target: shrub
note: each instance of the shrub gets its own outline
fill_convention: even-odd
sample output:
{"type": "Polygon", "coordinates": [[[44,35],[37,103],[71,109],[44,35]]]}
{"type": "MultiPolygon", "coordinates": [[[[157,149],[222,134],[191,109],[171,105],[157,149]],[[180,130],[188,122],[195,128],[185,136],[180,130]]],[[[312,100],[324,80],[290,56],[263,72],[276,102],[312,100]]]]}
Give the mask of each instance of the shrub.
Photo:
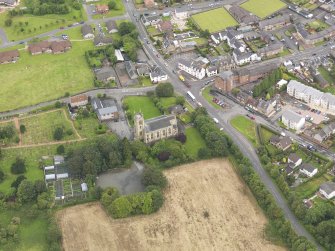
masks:
{"type": "Polygon", "coordinates": [[[158,84],[155,90],[156,91],[156,95],[159,97],[172,97],[174,94],[174,89],[171,83],[162,83],[158,84]]]}
{"type": "Polygon", "coordinates": [[[17,189],[21,182],[27,178],[23,175],[19,175],[16,179],[17,180],[15,180],[11,183],[11,187],[15,188],[16,189],[17,189]]]}
{"type": "Polygon", "coordinates": [[[165,151],[161,152],[160,152],[157,157],[158,157],[159,161],[164,162],[162,161],[167,161],[169,158],[171,154],[169,152],[165,151]]]}
{"type": "Polygon", "coordinates": [[[0,183],[4,180],[5,176],[4,172],[1,170],[0,171],[0,183]]]}
{"type": "Polygon", "coordinates": [[[25,172],[26,170],[25,161],[22,159],[18,157],[17,157],[15,161],[12,165],[11,168],[11,172],[14,174],[21,174],[25,172]]]}
{"type": "Polygon", "coordinates": [[[57,127],[54,132],[53,136],[55,140],[60,140],[62,139],[64,135],[64,131],[62,127],[57,127]]]}
{"type": "Polygon", "coordinates": [[[21,133],[25,133],[26,132],[26,128],[25,125],[21,124],[20,127],[20,131],[21,133]]]}
{"type": "Polygon", "coordinates": [[[56,150],[57,154],[63,154],[65,152],[65,148],[64,145],[59,145],[56,150]]]}
{"type": "Polygon", "coordinates": [[[143,173],[142,176],[142,184],[147,187],[150,186],[156,186],[162,189],[163,188],[167,185],[167,180],[166,178],[160,169],[156,168],[146,168],[143,173]]]}
{"type": "Polygon", "coordinates": [[[174,138],[184,144],[186,142],[186,138],[187,139],[185,134],[181,133],[182,134],[179,134],[174,138]]]}

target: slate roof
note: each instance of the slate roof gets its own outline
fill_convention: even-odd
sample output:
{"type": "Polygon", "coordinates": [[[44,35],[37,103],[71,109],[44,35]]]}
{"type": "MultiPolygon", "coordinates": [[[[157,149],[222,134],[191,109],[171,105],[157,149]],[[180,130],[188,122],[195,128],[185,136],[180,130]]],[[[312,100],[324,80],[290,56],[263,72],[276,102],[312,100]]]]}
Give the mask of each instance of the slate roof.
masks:
{"type": "Polygon", "coordinates": [[[300,170],[305,170],[309,172],[310,173],[312,173],[316,168],[313,166],[307,163],[303,163],[300,168],[300,170]]]}
{"type": "Polygon", "coordinates": [[[114,77],[114,71],[109,67],[105,67],[95,72],[96,77],[98,81],[104,81],[111,77],[114,77]]]}
{"type": "Polygon", "coordinates": [[[93,31],[92,27],[90,25],[84,24],[81,29],[81,31],[83,35],[84,36],[88,34],[94,34],[93,31]]]}
{"type": "Polygon", "coordinates": [[[271,25],[275,25],[285,22],[290,22],[290,18],[289,15],[282,15],[284,16],[279,16],[269,19],[265,19],[259,22],[259,26],[262,30],[263,29],[267,26],[271,25]]]}
{"type": "Polygon", "coordinates": [[[335,183],[330,181],[329,181],[327,182],[326,182],[320,185],[320,189],[321,189],[327,193],[328,194],[330,194],[335,191],[335,183]]]}
{"type": "Polygon", "coordinates": [[[106,22],[106,26],[109,32],[113,30],[118,30],[116,22],[114,20],[110,20],[106,22]]]}
{"type": "Polygon", "coordinates": [[[10,51],[0,52],[0,64],[3,63],[12,61],[19,57],[19,51],[17,50],[12,50],[10,51]]]}
{"type": "Polygon", "coordinates": [[[91,102],[94,110],[101,116],[105,114],[117,112],[118,111],[117,108],[116,104],[114,100],[101,100],[97,98],[93,98],[91,102]]]}
{"type": "Polygon", "coordinates": [[[303,117],[297,113],[289,110],[285,110],[285,111],[282,115],[283,118],[285,118],[290,121],[296,123],[300,122],[300,121],[303,117]]]}
{"type": "Polygon", "coordinates": [[[171,126],[171,120],[173,120],[176,118],[175,115],[164,115],[157,117],[146,120],[145,119],[146,131],[154,131],[171,126]]]}
{"type": "Polygon", "coordinates": [[[296,163],[301,159],[297,154],[293,153],[291,153],[288,158],[288,159],[294,163],[296,163]]]}

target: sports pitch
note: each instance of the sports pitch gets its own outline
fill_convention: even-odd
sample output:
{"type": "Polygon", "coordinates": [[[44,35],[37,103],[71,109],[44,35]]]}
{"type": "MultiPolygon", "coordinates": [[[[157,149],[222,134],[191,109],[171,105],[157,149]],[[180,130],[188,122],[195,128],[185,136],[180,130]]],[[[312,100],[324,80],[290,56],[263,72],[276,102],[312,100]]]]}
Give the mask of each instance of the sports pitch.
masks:
{"type": "Polygon", "coordinates": [[[246,10],[254,14],[260,18],[264,18],[285,7],[286,5],[285,3],[279,0],[249,0],[240,5],[240,6],[246,10]]]}
{"type": "Polygon", "coordinates": [[[193,15],[192,17],[194,21],[202,30],[206,30],[207,29],[210,33],[214,33],[225,29],[228,27],[230,27],[238,25],[238,22],[230,15],[226,9],[222,8],[219,8],[212,10],[193,15]]]}

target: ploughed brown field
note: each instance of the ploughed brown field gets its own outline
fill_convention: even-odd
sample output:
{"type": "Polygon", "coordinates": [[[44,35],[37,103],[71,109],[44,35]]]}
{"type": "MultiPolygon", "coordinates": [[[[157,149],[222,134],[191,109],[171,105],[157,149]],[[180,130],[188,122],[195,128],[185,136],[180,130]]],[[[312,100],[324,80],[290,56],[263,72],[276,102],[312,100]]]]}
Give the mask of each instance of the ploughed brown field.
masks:
{"type": "Polygon", "coordinates": [[[267,220],[248,189],[240,180],[228,160],[216,159],[208,161],[202,161],[170,169],[165,172],[169,182],[169,186],[165,194],[165,202],[160,211],[152,215],[139,216],[123,219],[115,220],[107,215],[99,203],[91,203],[67,208],[59,212],[58,217],[63,236],[63,246],[66,251],[75,250],[118,250],[173,250],[251,250],[286,250],[283,248],[272,244],[264,238],[264,230],[267,220]],[[204,212],[208,212],[208,217],[204,217],[204,212]]]}

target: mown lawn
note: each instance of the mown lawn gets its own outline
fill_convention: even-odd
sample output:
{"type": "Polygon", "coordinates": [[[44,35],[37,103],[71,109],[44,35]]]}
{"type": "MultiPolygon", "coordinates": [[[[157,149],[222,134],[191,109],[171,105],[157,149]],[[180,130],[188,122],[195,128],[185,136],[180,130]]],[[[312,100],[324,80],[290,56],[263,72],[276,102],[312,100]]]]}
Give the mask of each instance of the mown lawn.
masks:
{"type": "Polygon", "coordinates": [[[197,158],[199,149],[200,149],[207,146],[205,142],[201,136],[199,132],[196,128],[192,127],[188,128],[187,128],[185,132],[187,139],[185,145],[185,147],[186,153],[195,158],[197,158]]]}
{"type": "Polygon", "coordinates": [[[176,104],[176,97],[168,97],[164,98],[160,98],[160,102],[165,109],[166,107],[166,109],[176,104]]]}
{"type": "Polygon", "coordinates": [[[256,127],[255,123],[243,116],[236,116],[230,121],[232,126],[240,132],[256,147],[258,146],[258,143],[256,131],[256,127]]]}
{"type": "Polygon", "coordinates": [[[63,110],[58,110],[50,112],[42,113],[35,116],[31,116],[26,118],[20,119],[20,124],[26,126],[26,131],[22,137],[22,144],[32,144],[52,142],[56,140],[53,137],[54,132],[57,127],[63,128],[64,132],[64,136],[62,140],[67,140],[76,139],[77,137],[71,123],[65,116],[63,110]],[[70,136],[67,132],[72,130],[72,134],[70,136]]]}
{"type": "Polygon", "coordinates": [[[269,142],[271,137],[275,135],[270,131],[266,129],[263,127],[262,126],[260,130],[263,137],[264,142],[265,144],[269,142]]]}
{"type": "Polygon", "coordinates": [[[213,10],[207,11],[193,15],[192,14],[192,18],[197,25],[198,25],[200,29],[204,30],[208,30],[211,34],[212,33],[224,30],[228,27],[230,27],[238,25],[238,23],[229,13],[226,9],[222,8],[218,8],[213,10]]]}
{"type": "Polygon", "coordinates": [[[315,192],[319,189],[320,185],[328,180],[325,175],[319,177],[308,181],[307,182],[300,185],[296,188],[295,187],[295,191],[298,197],[302,199],[306,199],[314,195],[315,192]]]}
{"type": "Polygon", "coordinates": [[[76,27],[66,30],[60,32],[55,35],[61,36],[60,35],[64,34],[69,36],[69,37],[70,42],[72,40],[83,40],[82,34],[81,31],[81,26],[77,26],[79,27],[76,27]]]}
{"type": "Polygon", "coordinates": [[[9,28],[3,24],[8,17],[6,12],[0,14],[0,26],[4,29],[7,36],[9,40],[15,40],[13,41],[21,40],[25,38],[32,37],[53,30],[57,29],[62,26],[64,27],[75,22],[78,22],[82,20],[86,20],[86,16],[87,15],[83,14],[84,10],[72,10],[69,14],[63,15],[55,15],[53,14],[41,16],[36,16],[27,14],[22,16],[17,16],[12,18],[13,22],[9,28]],[[26,21],[28,23],[26,26],[26,21]],[[23,32],[20,30],[23,29],[23,32]]]}
{"type": "Polygon", "coordinates": [[[264,18],[285,7],[286,5],[285,3],[279,0],[249,0],[240,5],[241,7],[250,12],[254,14],[260,18],[264,18]]]}
{"type": "Polygon", "coordinates": [[[330,72],[322,66],[321,65],[318,69],[318,70],[322,76],[329,84],[333,84],[334,82],[334,80],[330,74],[330,72]]]}
{"type": "Polygon", "coordinates": [[[97,136],[97,135],[95,132],[99,125],[98,119],[95,117],[87,117],[89,118],[76,119],[74,123],[77,130],[80,136],[84,138],[91,138],[97,136]]]}
{"type": "Polygon", "coordinates": [[[154,104],[150,98],[145,96],[129,96],[123,99],[123,103],[127,104],[129,108],[128,112],[134,116],[137,112],[142,112],[145,119],[148,119],[161,115],[160,111],[158,109],[154,104]]]}
{"type": "Polygon", "coordinates": [[[50,54],[44,54],[32,56],[26,51],[20,51],[20,60],[14,64],[10,64],[0,65],[1,92],[0,107],[0,112],[19,108],[58,98],[64,96],[67,92],[72,94],[93,88],[93,75],[87,64],[84,54],[88,49],[93,49],[92,41],[82,41],[80,42],[72,42],[72,49],[65,53],[56,55],[50,54]]]}

